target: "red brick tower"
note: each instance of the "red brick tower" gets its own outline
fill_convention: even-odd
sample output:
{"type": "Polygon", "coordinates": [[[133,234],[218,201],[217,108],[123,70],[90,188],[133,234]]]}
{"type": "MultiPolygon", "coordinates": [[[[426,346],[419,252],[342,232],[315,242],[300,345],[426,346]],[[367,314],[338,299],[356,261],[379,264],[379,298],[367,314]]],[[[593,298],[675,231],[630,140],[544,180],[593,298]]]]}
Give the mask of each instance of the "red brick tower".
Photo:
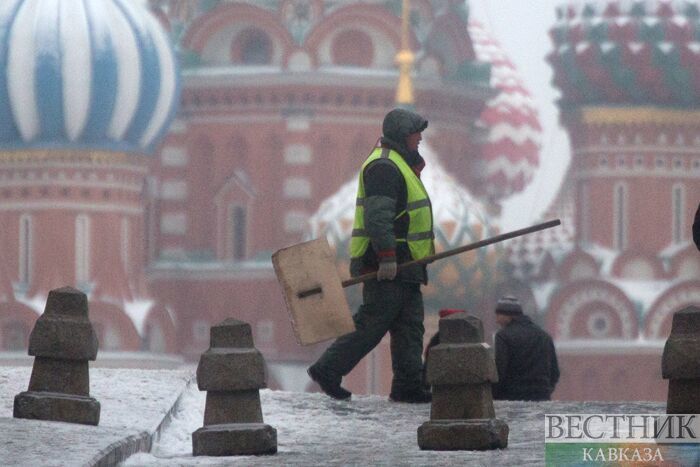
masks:
{"type": "Polygon", "coordinates": [[[19,0],[4,3],[0,11],[0,41],[4,46],[0,58],[0,221],[3,225],[0,252],[2,259],[0,314],[0,347],[4,350],[25,350],[29,333],[51,289],[71,285],[87,293],[90,301],[90,317],[95,325],[102,350],[135,350],[174,351],[173,321],[165,310],[155,302],[146,289],[144,240],[145,186],[150,157],[170,122],[178,96],[178,74],[174,54],[159,23],[141,6],[107,0],[98,7],[82,2],[62,2],[60,6],[19,0]]]}
{"type": "Polygon", "coordinates": [[[561,90],[561,120],[570,134],[573,158],[561,192],[549,214],[561,218],[568,229],[529,238],[512,252],[519,275],[534,284],[533,305],[546,313],[546,321],[563,359],[563,380],[555,396],[568,399],[664,399],[665,391],[659,363],[664,340],[669,335],[672,313],[700,300],[700,260],[689,244],[692,217],[700,195],[700,112],[700,55],[695,38],[700,28],[697,5],[680,2],[656,1],[649,2],[593,1],[567,5],[557,10],[558,21],[551,31],[554,47],[549,59],[555,71],[554,83],[561,90]]]}

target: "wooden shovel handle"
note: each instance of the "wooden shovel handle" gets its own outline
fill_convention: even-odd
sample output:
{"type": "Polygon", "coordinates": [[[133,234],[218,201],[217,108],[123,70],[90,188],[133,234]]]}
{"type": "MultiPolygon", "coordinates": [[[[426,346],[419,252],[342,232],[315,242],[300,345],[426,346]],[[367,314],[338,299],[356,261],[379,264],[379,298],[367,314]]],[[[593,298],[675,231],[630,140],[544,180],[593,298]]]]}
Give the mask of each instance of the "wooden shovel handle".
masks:
{"type": "MultiPolygon", "coordinates": [[[[561,224],[560,219],[556,219],[528,227],[501,234],[466,245],[429,256],[424,258],[403,263],[398,266],[397,271],[413,265],[430,263],[434,261],[499,242],[549,228],[557,226],[561,224]]],[[[342,282],[343,288],[370,280],[376,279],[376,271],[351,278],[342,282]]]]}

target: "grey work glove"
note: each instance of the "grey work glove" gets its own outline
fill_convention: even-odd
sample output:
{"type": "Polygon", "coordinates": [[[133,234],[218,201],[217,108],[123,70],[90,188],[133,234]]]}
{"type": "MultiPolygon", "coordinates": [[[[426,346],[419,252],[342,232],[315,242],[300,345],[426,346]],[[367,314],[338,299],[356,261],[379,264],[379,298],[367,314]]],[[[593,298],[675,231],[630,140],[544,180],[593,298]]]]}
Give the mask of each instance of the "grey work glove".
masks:
{"type": "Polygon", "coordinates": [[[379,267],[377,271],[377,277],[376,275],[378,281],[387,280],[394,280],[396,276],[397,272],[397,265],[396,261],[384,261],[379,263],[379,267]]]}

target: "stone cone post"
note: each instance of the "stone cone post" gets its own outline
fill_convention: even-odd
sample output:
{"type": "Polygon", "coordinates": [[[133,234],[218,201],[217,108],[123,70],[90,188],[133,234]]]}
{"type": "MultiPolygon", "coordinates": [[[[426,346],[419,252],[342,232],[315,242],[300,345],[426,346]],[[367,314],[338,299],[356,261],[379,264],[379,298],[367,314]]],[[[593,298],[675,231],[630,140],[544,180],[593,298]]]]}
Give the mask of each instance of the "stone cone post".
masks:
{"type": "Polygon", "coordinates": [[[418,428],[418,446],[424,450],[487,450],[507,447],[509,429],[506,423],[495,418],[491,389],[491,383],[498,381],[495,363],[491,349],[483,340],[483,325],[479,319],[463,312],[450,315],[440,320],[439,325],[440,344],[432,348],[428,356],[427,369],[427,378],[432,387],[431,419],[418,428]]]}
{"type": "Polygon", "coordinates": [[[197,370],[198,389],[207,392],[204,419],[204,426],[193,433],[193,456],[222,456],[272,454],[277,452],[277,430],[263,423],[259,389],[266,387],[263,355],[254,346],[250,324],[233,319],[228,319],[210,329],[210,348],[201,356],[197,370]]]}
{"type": "Polygon", "coordinates": [[[59,421],[91,425],[98,425],[100,416],[100,403],[89,395],[89,360],[96,360],[98,345],[96,334],[88,318],[88,305],[86,295],[78,290],[68,287],[50,290],[44,312],[37,321],[30,335],[28,354],[35,357],[28,390],[15,396],[13,416],[19,418],[59,421]]]}
{"type": "Polygon", "coordinates": [[[662,377],[669,380],[667,406],[667,414],[695,414],[700,413],[700,307],[691,306],[675,313],[673,317],[671,333],[665,345],[662,358],[662,377]]]}

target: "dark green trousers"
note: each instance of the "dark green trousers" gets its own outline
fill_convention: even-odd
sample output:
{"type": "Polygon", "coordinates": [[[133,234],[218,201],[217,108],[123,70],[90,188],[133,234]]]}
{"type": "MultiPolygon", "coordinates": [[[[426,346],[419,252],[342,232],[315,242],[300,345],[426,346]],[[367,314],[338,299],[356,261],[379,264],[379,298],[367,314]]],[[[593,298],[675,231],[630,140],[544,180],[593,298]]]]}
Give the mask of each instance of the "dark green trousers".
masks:
{"type": "Polygon", "coordinates": [[[397,281],[379,281],[373,280],[365,283],[363,287],[363,303],[353,317],[356,330],[339,338],[325,351],[316,364],[319,370],[333,378],[345,376],[373,349],[377,346],[385,334],[389,331],[393,373],[392,392],[397,391],[417,389],[421,387],[422,354],[424,329],[424,309],[420,284],[397,281]]]}

